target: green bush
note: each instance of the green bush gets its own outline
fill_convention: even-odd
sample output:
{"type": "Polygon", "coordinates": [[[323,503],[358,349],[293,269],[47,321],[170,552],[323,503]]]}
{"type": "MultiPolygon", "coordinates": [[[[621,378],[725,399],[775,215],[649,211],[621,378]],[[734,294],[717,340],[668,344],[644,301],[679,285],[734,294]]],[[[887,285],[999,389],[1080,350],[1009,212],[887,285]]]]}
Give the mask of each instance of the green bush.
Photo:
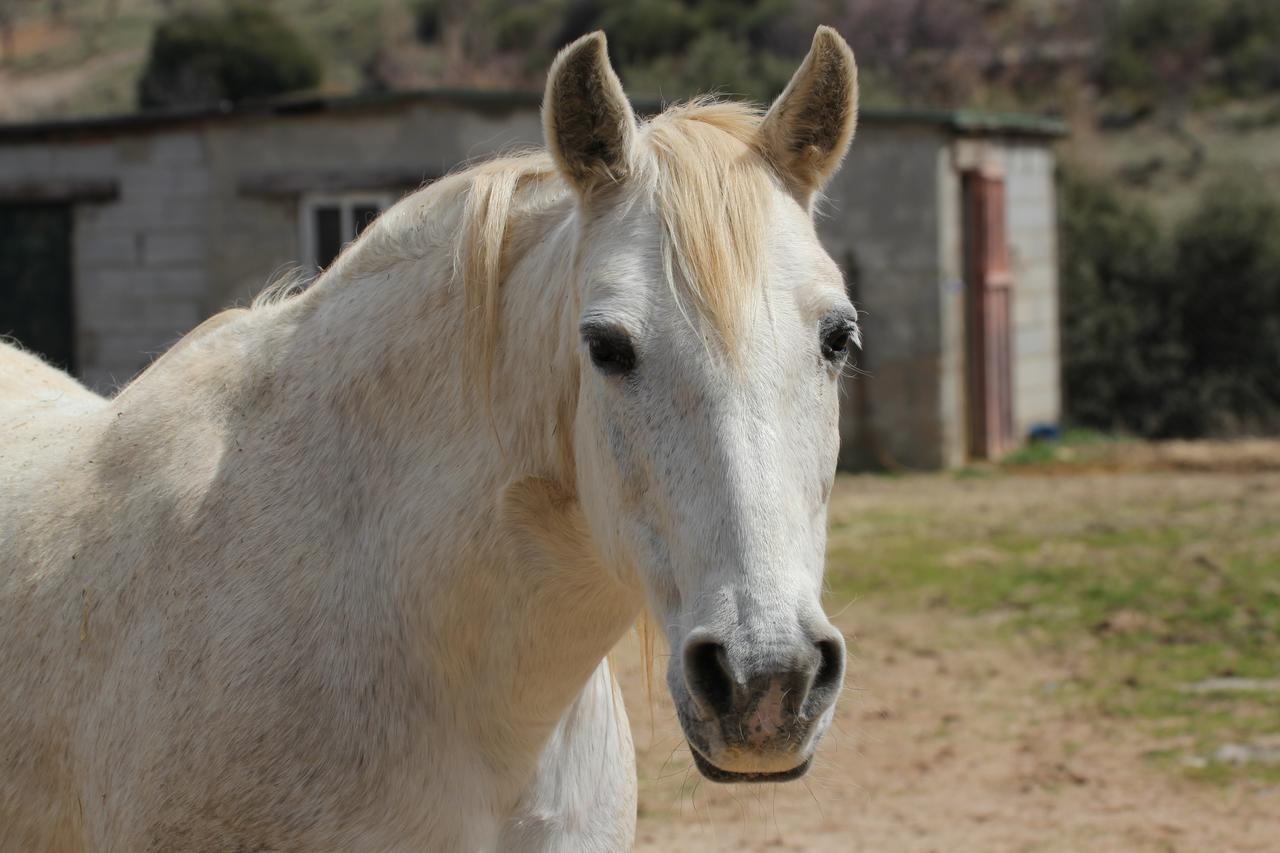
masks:
{"type": "Polygon", "coordinates": [[[1213,52],[1220,62],[1219,83],[1228,94],[1247,97],[1280,90],[1280,4],[1272,0],[1233,0],[1223,7],[1213,27],[1213,52]]]}
{"type": "Polygon", "coordinates": [[[1173,249],[1175,275],[1179,283],[1179,324],[1187,359],[1187,377],[1196,394],[1194,417],[1187,425],[1187,432],[1224,434],[1280,431],[1280,203],[1255,182],[1233,179],[1208,187],[1197,209],[1176,230],[1173,249]]]}
{"type": "Polygon", "coordinates": [[[511,5],[504,5],[501,11],[495,13],[492,18],[492,35],[497,49],[501,51],[511,51],[528,50],[537,42],[545,27],[547,12],[537,4],[511,5]]]}
{"type": "Polygon", "coordinates": [[[1068,421],[1092,428],[1151,436],[1175,432],[1187,404],[1179,384],[1186,362],[1173,312],[1169,308],[1167,248],[1153,216],[1148,211],[1122,201],[1109,187],[1064,173],[1060,188],[1061,313],[1064,402],[1068,421]]]}
{"type": "Polygon", "coordinates": [[[144,108],[197,105],[273,96],[311,87],[320,82],[321,68],[317,58],[288,26],[271,9],[239,1],[221,10],[180,12],[160,24],[155,31],[148,60],[138,86],[139,105],[144,108]]]}
{"type": "Polygon", "coordinates": [[[1100,82],[1109,93],[1130,99],[1137,105],[1151,107],[1166,98],[1188,96],[1201,81],[1205,72],[1211,31],[1218,5],[1216,0],[1127,0],[1109,3],[1110,19],[1100,69],[1100,82]]]}
{"type": "Polygon", "coordinates": [[[1249,184],[1232,180],[1209,188],[1193,213],[1177,226],[1171,238],[1161,232],[1148,210],[1123,202],[1109,187],[1066,174],[1060,184],[1060,230],[1064,404],[1067,421],[1083,426],[1156,438],[1272,432],[1280,431],[1280,203],[1249,184]]]}
{"type": "Polygon", "coordinates": [[[602,4],[598,25],[609,33],[610,53],[621,66],[644,63],[663,56],[681,55],[698,33],[696,20],[687,7],[678,0],[629,0],[602,4]]]}
{"type": "Polygon", "coordinates": [[[1248,97],[1280,90],[1280,4],[1274,0],[1109,0],[1107,33],[1099,67],[1099,82],[1110,95],[1128,101],[1132,107],[1150,108],[1170,99],[1192,100],[1215,94],[1248,97]]]}
{"type": "Polygon", "coordinates": [[[681,97],[714,89],[762,99],[778,93],[794,69],[795,57],[790,43],[780,49],[774,42],[786,39],[796,27],[805,28],[803,44],[812,34],[810,23],[785,0],[752,0],[746,3],[721,0],[559,0],[561,28],[549,32],[558,45],[598,27],[608,32],[610,53],[632,94],[681,97]],[[786,56],[780,60],[778,49],[786,56]]]}

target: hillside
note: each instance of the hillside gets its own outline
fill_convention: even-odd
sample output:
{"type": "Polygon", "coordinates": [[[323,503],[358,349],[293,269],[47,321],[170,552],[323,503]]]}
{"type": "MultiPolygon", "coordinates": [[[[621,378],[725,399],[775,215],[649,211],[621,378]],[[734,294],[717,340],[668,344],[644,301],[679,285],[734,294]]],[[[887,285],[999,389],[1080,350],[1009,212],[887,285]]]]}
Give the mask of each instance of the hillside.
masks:
{"type": "MultiPolygon", "coordinates": [[[[812,0],[759,0],[747,3],[669,0],[541,0],[518,2],[435,0],[269,0],[266,4],[292,27],[322,62],[322,91],[341,92],[445,86],[539,89],[543,70],[557,46],[583,29],[605,26],[625,82],[632,94],[681,97],[706,88],[763,99],[778,88],[819,20],[832,23],[848,36],[860,59],[864,105],[959,106],[1050,113],[1067,117],[1074,132],[1061,153],[1076,167],[1152,204],[1167,221],[1188,210],[1203,188],[1228,173],[1280,189],[1280,91],[1264,34],[1234,34],[1273,20],[1266,0],[980,0],[958,4],[939,0],[873,0],[836,4],[812,0]],[[1246,67],[1262,85],[1239,86],[1239,67],[1246,67]],[[1214,8],[1222,22],[1209,27],[1206,16],[1214,8]],[[1239,8],[1244,24],[1222,11],[1239,8]],[[1261,37],[1263,60],[1253,60],[1261,37]]],[[[155,25],[174,12],[217,6],[209,0],[0,0],[0,122],[124,112],[137,108],[137,86],[155,25]]]]}
{"type": "Polygon", "coordinates": [[[1065,163],[1106,183],[1154,211],[1162,222],[1169,225],[1189,213],[1206,189],[1229,177],[1264,186],[1280,194],[1280,98],[1273,97],[1200,108],[1189,112],[1176,129],[1153,117],[1117,128],[1101,127],[1091,114],[1078,115],[1071,123],[1072,133],[1061,145],[1060,155],[1065,163]]]}
{"type": "MultiPolygon", "coordinates": [[[[136,82],[142,71],[154,26],[172,10],[203,5],[169,0],[0,0],[0,16],[8,5],[11,31],[0,43],[0,120],[8,121],[127,112],[136,106],[136,82]]],[[[276,0],[270,5],[293,26],[321,57],[325,69],[324,90],[339,92],[368,88],[371,64],[386,62],[399,67],[402,86],[426,85],[447,80],[443,73],[431,73],[444,67],[443,46],[426,47],[414,38],[414,24],[408,0],[346,0],[340,4],[310,0],[276,0]]]]}

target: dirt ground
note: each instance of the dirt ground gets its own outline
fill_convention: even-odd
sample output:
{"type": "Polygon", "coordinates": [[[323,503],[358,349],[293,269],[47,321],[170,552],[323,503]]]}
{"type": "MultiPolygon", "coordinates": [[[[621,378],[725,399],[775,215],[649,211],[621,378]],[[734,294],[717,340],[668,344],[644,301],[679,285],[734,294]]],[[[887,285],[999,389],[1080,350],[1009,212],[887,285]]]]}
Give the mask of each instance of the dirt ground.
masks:
{"type": "MultiPolygon", "coordinates": [[[[660,673],[666,659],[659,653],[650,715],[636,642],[625,643],[618,655],[637,745],[641,791],[637,849],[644,851],[787,850],[840,851],[1251,851],[1280,850],[1280,785],[1271,778],[1236,777],[1218,782],[1200,780],[1149,757],[1154,749],[1170,745],[1149,726],[1099,714],[1091,704],[1066,700],[1060,690],[1080,663],[1077,646],[1047,646],[1031,637],[992,628],[998,615],[901,607],[873,594],[842,603],[835,621],[849,639],[848,688],[811,772],[799,783],[722,787],[699,778],[679,732],[660,673]]],[[[1247,514],[1241,525],[1274,524],[1280,501],[1280,474],[1256,472],[1240,474],[1130,473],[1085,477],[1009,476],[972,480],[946,475],[897,478],[858,477],[842,482],[831,507],[834,527],[868,513],[919,515],[923,523],[969,525],[980,517],[997,529],[1073,507],[1051,523],[1060,526],[1128,516],[1137,528],[1178,500],[1218,519],[1221,505],[1247,514]]]]}

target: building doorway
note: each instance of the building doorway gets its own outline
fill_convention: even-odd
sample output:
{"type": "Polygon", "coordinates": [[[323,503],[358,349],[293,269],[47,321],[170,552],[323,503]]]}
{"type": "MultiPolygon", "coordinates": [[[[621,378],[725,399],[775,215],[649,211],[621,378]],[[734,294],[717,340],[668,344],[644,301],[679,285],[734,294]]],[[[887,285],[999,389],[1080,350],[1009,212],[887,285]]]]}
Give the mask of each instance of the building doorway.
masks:
{"type": "Polygon", "coordinates": [[[75,371],[75,319],[71,265],[71,207],[66,204],[24,204],[2,203],[0,207],[0,334],[15,339],[25,348],[39,354],[52,364],[69,371],[75,371]]]}

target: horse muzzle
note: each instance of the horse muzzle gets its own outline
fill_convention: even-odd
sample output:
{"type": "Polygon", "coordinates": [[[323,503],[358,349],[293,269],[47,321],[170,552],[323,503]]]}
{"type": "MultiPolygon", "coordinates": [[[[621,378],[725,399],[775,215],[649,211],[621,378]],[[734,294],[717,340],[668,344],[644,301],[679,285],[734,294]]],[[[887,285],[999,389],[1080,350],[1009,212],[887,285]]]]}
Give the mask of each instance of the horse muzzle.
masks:
{"type": "Polygon", "coordinates": [[[668,678],[681,724],[699,769],[707,778],[719,782],[784,781],[797,778],[807,771],[816,743],[828,726],[843,679],[845,648],[843,639],[833,630],[790,648],[771,647],[763,650],[745,646],[735,651],[709,631],[695,629],[685,641],[678,671],[672,666],[668,678]]]}

